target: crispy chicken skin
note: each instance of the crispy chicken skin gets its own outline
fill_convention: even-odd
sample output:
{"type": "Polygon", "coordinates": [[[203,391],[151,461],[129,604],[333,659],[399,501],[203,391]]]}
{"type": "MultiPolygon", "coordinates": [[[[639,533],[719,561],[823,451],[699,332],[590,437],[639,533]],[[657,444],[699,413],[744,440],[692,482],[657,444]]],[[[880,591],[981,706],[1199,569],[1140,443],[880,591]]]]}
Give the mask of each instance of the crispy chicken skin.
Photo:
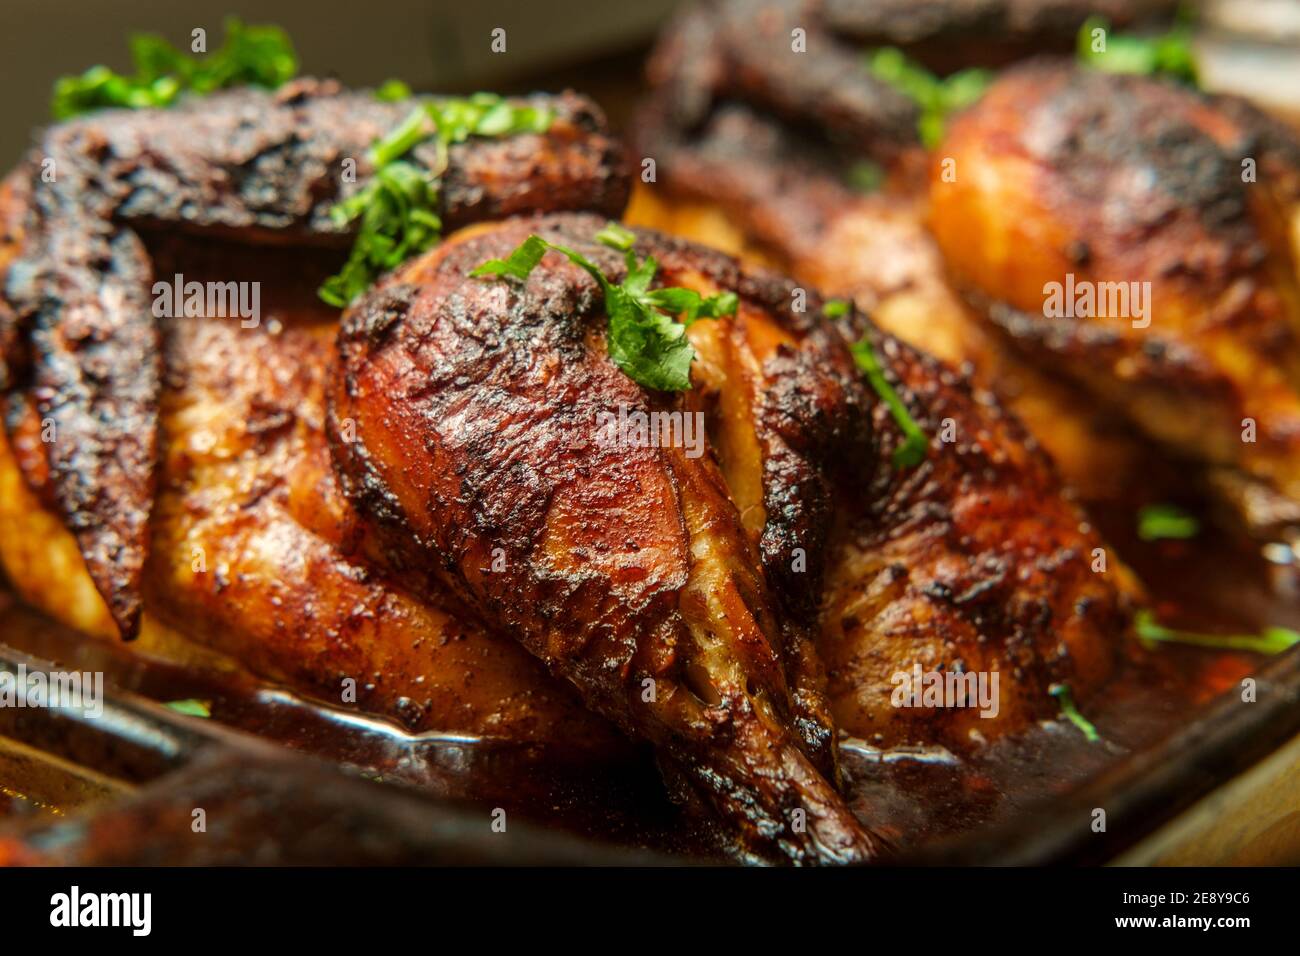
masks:
{"type": "MultiPolygon", "coordinates": [[[[1146,465],[1147,450],[1121,418],[1021,355],[953,288],[928,224],[928,161],[910,125],[901,130],[882,130],[869,113],[852,124],[864,145],[847,144],[812,113],[800,123],[786,119],[757,92],[744,99],[718,94],[681,54],[679,31],[669,30],[648,69],[654,89],[641,110],[635,129],[639,154],[655,158],[657,181],[637,188],[627,214],[628,221],[678,234],[780,269],[827,294],[851,298],[883,328],[927,352],[968,371],[979,385],[995,391],[1048,450],[1070,485],[1092,500],[1123,495],[1127,476],[1146,465]],[[881,189],[866,193],[853,184],[856,168],[869,155],[882,162],[888,175],[881,189]],[[693,112],[683,112],[678,101],[693,104],[693,112]]],[[[788,50],[774,55],[770,70],[805,58],[788,50]]]]}
{"type": "Polygon", "coordinates": [[[876,746],[943,745],[959,752],[1057,715],[1057,704],[1048,691],[1054,683],[1067,683],[1077,699],[1087,699],[1111,675],[1139,586],[1111,553],[1101,572],[1105,543],[1061,488],[1054,469],[1020,426],[988,393],[977,391],[956,371],[872,327],[860,314],[849,324],[853,335],[867,334],[888,376],[931,441],[928,456],[916,469],[899,470],[890,460],[901,433],[883,402],[873,410],[877,448],[855,494],[844,499],[845,519],[833,547],[818,648],[829,676],[829,693],[838,727],[876,746]],[[922,673],[999,673],[996,714],[981,713],[981,708],[901,708],[890,705],[901,672],[912,676],[917,665],[922,673]]]}
{"type": "MultiPolygon", "coordinates": [[[[0,268],[9,267],[0,323],[7,344],[6,438],[0,442],[0,559],[11,582],[32,603],[88,634],[111,638],[122,632],[122,606],[143,604],[142,652],[197,664],[238,665],[338,705],[345,677],[356,681],[358,707],[393,719],[410,729],[478,734],[595,753],[621,752],[621,738],[507,637],[493,636],[453,616],[427,594],[415,599],[357,557],[358,524],[334,483],[323,435],[322,384],[339,315],[316,300],[315,288],[341,251],[288,248],[345,242],[324,217],[333,180],[321,165],[363,146],[409,112],[410,104],[382,105],[366,94],[341,94],[333,85],[306,81],[271,95],[246,91],[210,98],[203,109],[103,114],[55,128],[46,137],[69,161],[45,188],[27,168],[9,177],[0,193],[0,268]],[[60,427],[50,442],[51,393],[36,386],[41,359],[31,325],[18,322],[23,289],[67,281],[59,259],[39,260],[44,248],[30,239],[45,227],[32,197],[44,187],[46,204],[65,202],[53,189],[56,183],[90,204],[128,204],[115,212],[149,248],[149,270],[197,279],[260,281],[265,314],[258,328],[244,328],[236,317],[169,318],[153,327],[159,372],[156,417],[162,448],[140,547],[119,553],[105,572],[125,591],[116,609],[78,529],[100,518],[87,513],[70,522],[60,503],[59,455],[49,445],[83,441],[60,427]],[[220,653],[215,662],[202,653],[203,644],[220,653]],[[145,555],[137,576],[129,563],[145,555]]],[[[590,103],[568,94],[547,100],[559,118],[546,137],[527,136],[455,147],[444,182],[443,211],[451,223],[565,203],[620,209],[627,189],[622,160],[590,103]]],[[[80,477],[111,516],[124,500],[117,478],[95,472],[80,477]]],[[[96,339],[94,366],[148,378],[150,366],[117,370],[113,335],[96,339]]],[[[86,238],[74,229],[127,228],[116,219],[68,224],[70,249],[86,238]]],[[[112,263],[88,261],[74,287],[94,291],[95,269],[112,263]]],[[[105,394],[99,411],[107,415],[117,399],[105,394]]],[[[45,296],[42,307],[53,311],[63,299],[45,296]]],[[[123,301],[110,295],[103,304],[121,309],[123,301]]]]}
{"type": "Polygon", "coordinates": [[[954,122],[936,157],[930,191],[933,232],[955,285],[988,313],[997,327],[1040,366],[1065,375],[1171,452],[1201,465],[1260,534],[1294,533],[1300,519],[1300,298],[1295,244],[1300,242],[1300,145],[1290,131],[1240,100],[1206,95],[1154,80],[1084,71],[1066,63],[1042,60],[1008,71],[973,108],[954,122]],[[1098,288],[1094,314],[1064,316],[1047,308],[1050,283],[1064,284],[1098,288]],[[955,182],[942,180],[938,156],[956,163],[955,182]],[[1145,315],[1137,311],[1139,293],[1146,299],[1145,315]]]}
{"type": "MultiPolygon", "coordinates": [[[[595,433],[600,412],[688,412],[707,397],[646,392],[616,367],[605,352],[603,305],[590,278],[552,253],[524,284],[467,277],[480,262],[505,255],[532,231],[580,250],[614,278],[625,268],[617,254],[592,242],[601,218],[572,215],[510,223],[448,243],[405,267],[348,312],[340,336],[340,361],[330,390],[330,443],[347,496],[374,527],[378,559],[415,584],[428,576],[460,598],[467,614],[517,638],[555,673],[574,683],[589,706],[655,747],[732,826],[746,851],[803,862],[861,860],[878,852],[878,843],[858,825],[818,766],[825,768],[830,728],[809,729],[825,711],[806,675],[807,657],[782,622],[800,620],[784,611],[808,602],[788,592],[801,586],[783,575],[769,588],[758,549],[783,562],[792,543],[815,544],[825,529],[825,482],[817,463],[788,446],[778,449],[771,423],[749,425],[736,415],[715,427],[730,433],[734,475],[780,486],[780,492],[747,491],[758,548],[712,454],[693,457],[686,447],[602,442],[595,433]]],[[[776,305],[785,290],[761,287],[776,280],[739,273],[730,259],[702,249],[644,236],[637,251],[657,256],[665,283],[737,289],[743,300],[738,320],[721,320],[711,334],[727,339],[737,325],[752,326],[739,344],[715,341],[711,351],[717,363],[753,360],[753,349],[790,362],[836,347],[827,330],[797,324],[776,305]]],[[[841,346],[830,363],[781,399],[792,437],[801,435],[798,416],[812,417],[822,433],[861,434],[849,426],[863,399],[841,346]]]]}
{"type": "MultiPolygon", "coordinates": [[[[391,719],[410,731],[442,731],[544,745],[555,756],[613,756],[627,750],[616,731],[584,708],[574,694],[507,637],[495,636],[451,614],[427,593],[418,599],[375,572],[358,554],[359,523],[335,483],[324,436],[323,385],[337,328],[334,310],[314,302],[312,261],[281,253],[243,254],[212,243],[173,251],[154,243],[156,260],[196,278],[238,275],[263,282],[265,317],[259,328],[242,328],[236,318],[179,318],[163,324],[163,389],[159,425],[164,449],[150,522],[150,553],[144,569],[140,653],[199,666],[239,666],[335,706],[344,706],[344,679],[356,684],[356,708],[391,719]],[[201,648],[221,655],[210,661],[201,648]]],[[[35,605],[89,634],[116,641],[117,628],[89,578],[75,542],[52,507],[38,420],[28,414],[10,443],[0,439],[0,556],[10,581],[35,605]],[[31,458],[20,470],[14,457],[31,458]]]]}
{"type": "MultiPolygon", "coordinates": [[[[349,235],[329,220],[330,206],[366,181],[366,148],[409,113],[412,103],[383,103],[366,93],[343,93],[336,84],[305,79],[271,93],[243,90],[188,101],[171,110],[109,111],[54,126],[42,138],[23,173],[26,206],[21,249],[9,267],[0,322],[0,385],[26,391],[41,418],[51,420],[59,438],[47,443],[52,499],[77,540],[91,575],[124,636],[136,634],[140,611],[140,578],[146,557],[149,509],[156,483],[158,408],[162,373],[159,328],[151,313],[153,270],[138,230],[143,224],[236,235],[243,241],[303,241],[345,245],[349,235]],[[358,183],[341,185],[339,172],[345,156],[358,160],[358,183]]],[[[556,208],[622,209],[627,184],[599,116],[584,99],[568,95],[537,100],[553,105],[558,118],[546,134],[469,141],[451,148],[438,211],[449,229],[482,218],[556,208]]]]}

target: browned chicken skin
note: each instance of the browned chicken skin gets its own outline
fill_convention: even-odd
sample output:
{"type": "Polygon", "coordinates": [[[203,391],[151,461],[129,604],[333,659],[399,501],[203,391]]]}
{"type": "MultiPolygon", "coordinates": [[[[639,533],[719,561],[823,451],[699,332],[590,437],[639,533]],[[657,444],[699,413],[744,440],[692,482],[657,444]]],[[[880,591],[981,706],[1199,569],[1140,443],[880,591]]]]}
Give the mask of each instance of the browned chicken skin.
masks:
{"type": "MultiPolygon", "coordinates": [[[[473,267],[508,253],[532,231],[582,251],[613,278],[624,269],[619,256],[591,241],[603,222],[598,217],[572,216],[507,224],[444,246],[401,270],[348,313],[340,338],[341,360],[331,391],[331,442],[349,499],[374,523],[381,559],[398,574],[431,573],[477,618],[518,638],[552,670],[577,686],[589,706],[656,746],[735,829],[750,852],[784,854],[797,861],[864,859],[878,850],[816,768],[818,732],[811,743],[799,730],[788,674],[795,669],[757,553],[712,456],[690,457],[685,448],[599,443],[594,437],[600,412],[689,411],[666,394],[643,391],[606,355],[602,303],[587,275],[554,255],[523,284],[468,278],[473,267]]],[[[744,297],[740,315],[788,339],[776,351],[793,356],[804,337],[786,314],[771,311],[775,297],[716,253],[646,238],[640,252],[659,259],[665,283],[737,289],[744,297]]],[[[831,420],[862,405],[842,345],[837,362],[802,384],[825,399],[831,420]]],[[[808,472],[798,467],[765,477],[798,494],[808,472]]],[[[824,331],[803,327],[810,348],[826,347],[824,331]]]]}
{"type": "Polygon", "coordinates": [[[1291,537],[1300,525],[1300,292],[1294,243],[1300,242],[1300,144],[1289,130],[1238,99],[1209,96],[1147,78],[1114,76],[1045,60],[1009,71],[972,109],[955,121],[937,154],[956,163],[956,181],[943,181],[937,162],[930,188],[933,231],[954,283],[988,313],[1002,332],[1041,366],[1059,371],[1169,450],[1201,465],[1254,531],[1291,537]],[[1047,308],[1053,282],[1066,295],[1067,284],[1097,291],[1096,303],[1078,316],[1047,308]]]}
{"type": "MultiPolygon", "coordinates": [[[[140,577],[146,556],[148,513],[154,492],[161,365],[158,328],[150,310],[153,271],[137,229],[148,224],[238,235],[244,241],[295,239],[335,246],[347,243],[349,233],[329,220],[329,208],[366,180],[368,146],[403,120],[413,103],[383,103],[367,93],[343,93],[335,84],[303,79],[272,93],[242,90],[184,102],[173,110],[107,111],[52,127],[32,157],[27,176],[21,252],[8,269],[5,309],[0,310],[0,386],[27,389],[41,418],[52,421],[59,439],[47,443],[53,499],[76,536],[90,573],[125,636],[138,628],[140,577]],[[340,183],[342,160],[357,160],[357,184],[340,183]],[[54,160],[55,177],[44,176],[44,159],[54,160]]],[[[602,135],[600,117],[577,96],[544,100],[558,115],[548,132],[494,140],[473,139],[451,148],[437,212],[450,229],[483,218],[553,208],[621,209],[627,192],[611,140],[602,135]]]]}
{"type": "MultiPolygon", "coordinates": [[[[467,229],[386,279],[346,315],[332,374],[332,317],[304,303],[318,278],[311,255],[265,253],[270,326],[252,331],[213,317],[146,326],[129,317],[117,292],[91,310],[92,352],[77,348],[58,318],[78,286],[47,257],[62,214],[70,243],[109,228],[142,248],[106,265],[125,296],[154,269],[226,277],[255,260],[214,240],[337,242],[313,195],[314,145],[336,157],[334,109],[369,115],[370,105],[308,84],[273,103],[263,94],[233,94],[207,121],[179,112],[84,120],[84,139],[110,134],[104,171],[79,153],[89,219],[29,193],[30,178],[10,182],[0,263],[18,253],[0,318],[10,398],[8,439],[0,457],[0,523],[17,531],[0,551],[13,582],[35,602],[95,633],[132,632],[143,601],[144,641],[169,624],[261,674],[332,702],[343,679],[358,677],[358,706],[420,728],[619,750],[612,724],[655,745],[667,772],[727,823],[750,856],[807,863],[869,859],[881,849],[837,795],[836,727],[884,746],[925,741],[960,747],[1056,714],[1047,686],[1068,680],[1082,699],[1109,674],[1128,583],[1087,569],[1101,542],[1061,493],[1042,457],[989,397],[876,329],[858,312],[832,323],[814,291],[801,311],[793,283],[690,244],[641,233],[636,251],[660,258],[663,283],[740,293],[738,316],[694,324],[694,388],[679,396],[643,391],[606,357],[601,297],[587,275],[552,255],[526,284],[466,276],[535,230],[583,251],[616,279],[622,258],[591,240],[605,216],[559,216],[467,229]],[[997,671],[1004,676],[999,717],[890,708],[891,675],[916,663],[928,670],[997,671]],[[618,408],[704,415],[708,449],[603,447],[594,441],[595,413],[618,408]],[[867,334],[893,383],[931,441],[917,469],[891,466],[898,425],[855,367],[847,344],[867,334]],[[230,180],[207,149],[238,151],[265,178],[186,206],[188,183],[230,180]],[[140,425],[107,471],[95,465],[118,439],[92,442],[75,427],[91,411],[140,425]],[[271,160],[288,109],[319,110],[321,139],[297,140],[289,172],[271,160]],[[67,405],[60,433],[89,469],[78,477],[38,439],[43,417],[67,405]],[[70,610],[40,585],[58,567],[74,590],[87,570],[103,595],[70,610]],[[220,140],[227,107],[256,114],[250,143],[220,140]],[[139,352],[146,371],[127,389],[95,371],[139,352]],[[149,226],[193,225],[199,245],[158,238],[149,226]],[[156,426],[162,451],[156,471],[143,452],[156,426]],[[67,514],[77,481],[94,502],[67,514]],[[184,156],[171,180],[150,164],[184,156]],[[938,437],[951,419],[957,440],[938,437]]],[[[616,215],[627,186],[596,113],[569,96],[548,136],[468,146],[452,158],[441,213],[452,223],[543,208],[585,206],[616,215]]],[[[99,261],[71,259],[89,281],[99,261]]]]}

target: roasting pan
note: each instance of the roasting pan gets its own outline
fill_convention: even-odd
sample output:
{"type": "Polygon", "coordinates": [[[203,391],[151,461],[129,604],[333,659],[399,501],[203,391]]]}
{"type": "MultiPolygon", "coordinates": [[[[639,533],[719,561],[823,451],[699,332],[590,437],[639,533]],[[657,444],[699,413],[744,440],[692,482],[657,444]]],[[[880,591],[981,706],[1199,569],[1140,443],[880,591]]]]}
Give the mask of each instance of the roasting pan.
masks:
{"type": "MultiPolygon", "coordinates": [[[[464,864],[647,865],[717,861],[692,851],[658,852],[673,841],[644,821],[606,828],[616,838],[583,836],[577,826],[511,820],[503,833],[491,827],[493,807],[457,785],[469,749],[486,745],[455,737],[412,736],[298,701],[268,686],[224,687],[224,713],[235,726],[179,714],[146,695],[213,694],[213,686],[85,640],[0,593],[0,671],[103,670],[107,677],[102,716],[49,708],[0,708],[0,862],[121,865],[280,864],[464,864]],[[194,828],[198,809],[213,823],[198,836],[194,828]]],[[[900,863],[1009,865],[1123,863],[1272,864],[1300,862],[1300,652],[1298,647],[1257,670],[1258,703],[1242,707],[1230,691],[1155,746],[1128,755],[1066,791],[1017,810],[1011,820],[909,848],[900,863]],[[1097,807],[1107,812],[1104,833],[1092,826],[1097,807]]],[[[649,765],[614,794],[591,794],[588,780],[568,783],[580,806],[597,799],[605,808],[625,800],[629,819],[641,806],[626,790],[656,787],[649,765]]],[[[511,762],[530,773],[531,755],[504,753],[490,757],[505,779],[516,779],[511,762]]]]}
{"type": "MultiPolygon", "coordinates": [[[[669,865],[720,860],[663,805],[648,813],[641,795],[661,788],[650,757],[593,781],[582,768],[556,767],[538,779],[546,755],[484,741],[437,734],[409,735],[382,723],[330,710],[246,677],[214,676],[133,658],[112,645],[85,639],[19,603],[0,583],[0,671],[99,670],[107,679],[101,717],[51,708],[0,708],[0,864],[504,864],[669,865]],[[212,719],[187,716],[160,703],[190,698],[215,700],[212,719]],[[509,821],[503,832],[490,825],[500,809],[509,821]],[[521,806],[507,805],[513,791],[527,792],[521,806]],[[481,787],[471,782],[482,776],[497,783],[481,787]]],[[[1063,784],[1045,784],[1005,798],[1003,812],[979,824],[943,820],[943,805],[921,826],[928,836],[908,843],[898,862],[933,864],[1300,864],[1300,650],[1299,646],[1275,658],[1249,660],[1238,669],[1256,680],[1257,702],[1242,707],[1236,683],[1169,721],[1149,744],[1070,771],[1063,784]]],[[[618,125],[635,100],[653,23],[614,33],[620,54],[566,64],[514,82],[493,80],[504,91],[577,86],[593,92],[618,125]]],[[[882,783],[902,793],[927,772],[923,754],[882,783]]],[[[849,746],[859,768],[882,767],[891,757],[849,746]]],[[[1251,602],[1257,595],[1222,582],[1219,603],[1251,602]]],[[[1017,754],[1019,772],[1033,777],[1038,753],[1017,754]]],[[[1209,666],[1209,654],[1179,649],[1193,666],[1209,666]]],[[[920,785],[936,792],[949,780],[941,775],[920,785]]],[[[1298,605],[1276,624],[1300,622],[1298,605]]],[[[440,78],[439,87],[455,90],[455,78],[440,78]]]]}

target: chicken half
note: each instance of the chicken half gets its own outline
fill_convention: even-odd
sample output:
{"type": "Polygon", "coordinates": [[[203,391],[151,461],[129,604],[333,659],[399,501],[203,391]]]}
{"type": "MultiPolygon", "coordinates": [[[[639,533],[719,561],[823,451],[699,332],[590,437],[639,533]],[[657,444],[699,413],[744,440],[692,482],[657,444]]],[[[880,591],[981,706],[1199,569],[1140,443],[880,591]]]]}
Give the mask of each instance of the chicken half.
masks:
{"type": "Polygon", "coordinates": [[[1199,466],[1209,483],[1256,534],[1294,542],[1300,532],[1300,144],[1292,131],[1239,99],[1211,96],[1157,80],[1092,72],[1063,62],[1041,61],[1007,72],[972,109],[955,120],[936,157],[930,184],[932,230],[953,283],[1015,347],[1042,368],[1064,375],[1099,405],[1124,418],[1169,453],[1199,466]],[[945,177],[939,167],[944,160],[956,165],[956,177],[945,177]]]}
{"type": "MultiPolygon", "coordinates": [[[[34,162],[8,178],[0,202],[5,230],[0,266],[8,266],[0,332],[6,336],[6,436],[0,443],[0,558],[10,581],[29,602],[87,634],[107,639],[135,636],[139,653],[202,666],[239,666],[335,706],[351,704],[415,731],[438,730],[540,744],[591,756],[622,753],[626,743],[512,641],[461,621],[428,594],[415,598],[354,557],[357,522],[335,484],[324,437],[324,383],[339,314],[318,300],[315,287],[337,265],[349,239],[326,215],[339,189],[364,186],[367,147],[410,113],[412,103],[390,104],[308,79],[271,94],[241,90],[166,110],[99,113],[49,130],[34,162]],[[249,282],[261,288],[261,314],[252,325],[237,316],[206,314],[153,318],[152,279],[179,274],[190,282],[249,282]],[[356,157],[360,182],[340,185],[341,163],[356,157]],[[56,159],[56,179],[42,181],[43,155],[56,159]]],[[[619,150],[592,104],[570,94],[533,100],[555,111],[550,131],[499,140],[473,139],[450,149],[439,210],[450,225],[521,211],[589,204],[615,215],[627,196],[619,150]]]]}
{"type": "Polygon", "coordinates": [[[439,210],[450,226],[560,207],[600,212],[469,226],[378,284],[343,320],[314,302],[314,289],[346,238],[323,214],[337,196],[328,167],[406,111],[308,81],[274,95],[239,92],[168,112],[99,114],[47,134],[70,171],[59,187],[41,184],[35,164],[9,180],[4,197],[6,439],[0,447],[0,560],[25,598],[92,635],[138,634],[143,653],[202,645],[262,675],[334,703],[344,678],[357,679],[358,706],[413,728],[496,736],[576,750],[584,760],[619,752],[627,737],[651,741],[684,798],[708,808],[750,857],[801,862],[862,861],[881,852],[881,839],[850,813],[837,791],[840,730],[878,742],[971,744],[1056,715],[1048,687],[1067,681],[1082,701],[1109,676],[1129,594],[1121,571],[1094,570],[1101,543],[1016,423],[954,373],[881,332],[856,309],[836,318],[818,293],[710,250],[652,233],[639,234],[634,252],[660,259],[660,283],[738,295],[738,314],[692,324],[692,389],[678,394],[642,389],[608,359],[602,298],[590,277],[551,254],[527,283],[468,277],[480,262],[505,255],[532,230],[584,251],[616,282],[626,264],[593,238],[627,196],[620,155],[591,106],[573,95],[549,101],[558,118],[547,133],[453,146],[439,210]],[[137,310],[153,276],[178,272],[196,280],[247,277],[267,291],[259,327],[208,314],[154,323],[137,310]],[[996,716],[891,706],[892,677],[916,664],[928,670],[995,671],[1004,677],[996,716]],[[597,411],[699,415],[701,444],[609,446],[595,440],[597,411]],[[902,407],[926,436],[920,462],[895,468],[902,407]],[[863,377],[851,347],[867,342],[882,367],[874,384],[863,377]]]}
{"type": "MultiPolygon", "coordinates": [[[[915,130],[880,121],[899,110],[896,90],[874,91],[860,74],[852,83],[858,94],[832,115],[809,108],[797,114],[764,82],[795,68],[801,57],[778,42],[787,22],[771,13],[756,17],[754,30],[768,38],[771,61],[739,87],[718,67],[740,32],[732,6],[696,10],[665,37],[651,62],[652,93],[642,114],[640,151],[657,159],[658,182],[638,188],[628,217],[775,264],[828,293],[852,297],[887,330],[968,372],[1017,414],[1073,487],[1091,501],[1131,501],[1134,485],[1185,489],[1188,463],[1231,517],[1262,538],[1292,540],[1296,528],[1293,341],[1296,327],[1297,141],[1294,132],[1234,97],[1204,94],[1154,79],[1095,72],[1060,61],[1040,61],[1008,71],[979,102],[951,122],[949,136],[931,151],[921,149],[915,130]],[[1085,285],[1151,287],[1151,323],[1043,316],[1049,282],[1064,286],[1068,277],[1085,285]]],[[[828,17],[818,35],[839,56],[851,49],[856,35],[828,17]]]]}
{"type": "Polygon", "coordinates": [[[591,708],[648,740],[757,845],[774,838],[787,852],[848,859],[874,848],[852,833],[820,768],[817,686],[798,638],[818,627],[816,643],[830,666],[830,706],[844,729],[893,744],[922,739],[972,743],[975,714],[903,713],[890,700],[897,672],[911,668],[998,671],[1008,683],[978,737],[984,740],[1056,714],[1050,686],[1067,681],[1087,695],[1110,675],[1126,611],[1122,583],[1093,572],[1099,539],[1060,490],[1049,467],[993,403],[974,398],[959,378],[880,333],[858,313],[837,326],[816,299],[801,313],[793,283],[693,245],[642,232],[633,252],[657,260],[662,282],[707,294],[726,288],[739,293],[739,313],[690,326],[700,357],[696,387],[679,397],[640,388],[608,357],[603,301],[589,275],[552,251],[525,282],[470,277],[477,265],[505,257],[532,232],[583,254],[616,283],[626,268],[620,256],[594,242],[601,220],[574,215],[505,224],[450,243],[399,271],[348,314],[340,337],[341,361],[331,387],[331,442],[345,491],[375,531],[373,557],[419,590],[424,579],[457,595],[472,618],[511,634],[579,689],[591,708]],[[919,467],[900,475],[891,454],[901,439],[888,406],[860,377],[848,346],[864,335],[887,357],[887,372],[935,434],[919,467]],[[600,415],[621,409],[635,415],[704,413],[711,452],[692,458],[679,446],[607,445],[594,438],[600,415]],[[808,814],[808,838],[797,841],[785,821],[800,807],[808,814]],[[948,416],[959,422],[951,449],[937,434],[948,416]]]}

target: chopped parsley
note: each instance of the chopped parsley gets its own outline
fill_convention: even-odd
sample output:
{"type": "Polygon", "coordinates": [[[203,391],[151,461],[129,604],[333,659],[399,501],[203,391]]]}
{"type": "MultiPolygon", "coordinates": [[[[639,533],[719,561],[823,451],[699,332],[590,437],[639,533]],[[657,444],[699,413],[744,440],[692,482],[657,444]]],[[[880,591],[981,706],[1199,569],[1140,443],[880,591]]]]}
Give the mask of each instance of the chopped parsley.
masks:
{"type": "Polygon", "coordinates": [[[375,172],[363,188],[331,209],[331,219],[341,228],[359,220],[358,230],[349,259],[338,274],[327,279],[318,292],[322,301],[342,309],[370,287],[377,276],[436,244],[441,238],[442,222],[436,211],[439,201],[440,178],[447,168],[449,146],[475,136],[506,136],[527,132],[546,132],[554,116],[544,108],[511,104],[495,94],[482,93],[466,98],[442,99],[420,104],[396,128],[373,145],[368,156],[375,172]],[[412,149],[428,141],[435,146],[430,166],[403,159],[412,149]]]}
{"type": "Polygon", "coordinates": [[[824,303],[822,311],[825,317],[835,319],[845,317],[850,313],[852,307],[849,301],[842,299],[830,299],[824,303]]]}
{"type": "Polygon", "coordinates": [[[135,73],[131,75],[119,74],[100,64],[79,75],[61,77],[54,85],[51,106],[53,116],[58,121],[92,110],[110,107],[143,108],[171,106],[183,92],[205,94],[218,89],[247,85],[275,88],[296,75],[299,63],[291,41],[281,28],[269,25],[247,26],[234,17],[225,21],[226,36],[222,47],[199,59],[173,46],[161,36],[149,33],[132,35],[129,41],[135,73]]]}
{"type": "Polygon", "coordinates": [[[859,160],[851,165],[845,175],[846,184],[852,189],[859,193],[868,194],[878,192],[886,180],[885,172],[879,164],[870,160],[859,160]]]}
{"type": "Polygon", "coordinates": [[[196,699],[184,699],[165,703],[165,706],[181,714],[203,718],[211,718],[211,707],[210,702],[196,699]]]}
{"type": "Polygon", "coordinates": [[[394,102],[412,97],[412,91],[409,85],[400,79],[390,78],[374,91],[374,95],[377,100],[388,102],[394,102]]]}
{"type": "Polygon", "coordinates": [[[1061,714],[1079,729],[1090,743],[1100,742],[1102,738],[1093,724],[1084,717],[1075,705],[1069,685],[1065,683],[1057,683],[1050,686],[1048,690],[1049,694],[1057,699],[1061,714]]]}
{"type": "Polygon", "coordinates": [[[875,76],[916,102],[920,110],[918,121],[918,134],[923,145],[930,149],[936,147],[942,139],[948,118],[951,114],[972,104],[980,98],[993,80],[993,71],[980,68],[963,69],[941,79],[894,46],[872,50],[868,55],[868,67],[875,76]]]}
{"type": "Polygon", "coordinates": [[[1214,635],[1172,629],[1159,625],[1151,611],[1142,609],[1135,617],[1135,631],[1143,641],[1175,643],[1200,647],[1267,654],[1280,654],[1300,642],[1300,633],[1287,628],[1277,627],[1266,627],[1262,634],[1214,635]]]}
{"type": "Polygon", "coordinates": [[[1138,534],[1142,541],[1152,541],[1168,539],[1187,539],[1195,537],[1200,531],[1200,523],[1195,516],[1172,504],[1155,504],[1142,507],[1138,513],[1138,534]]]}
{"type": "Polygon", "coordinates": [[[690,366],[696,354],[685,333],[693,321],[736,314],[738,299],[734,292],[725,292],[705,297],[692,290],[674,287],[650,289],[659,265],[652,256],[638,261],[632,246],[636,236],[617,223],[609,223],[595,236],[601,243],[624,252],[628,272],[622,282],[614,285],[593,262],[575,251],[532,234],[505,259],[487,260],[471,272],[471,276],[509,277],[525,281],[549,249],[560,253],[593,277],[604,295],[608,321],[607,340],[610,357],[621,370],[641,386],[666,391],[681,391],[690,388],[690,366]]]}
{"type": "MultiPolygon", "coordinates": [[[[892,458],[894,467],[900,469],[914,467],[924,460],[928,449],[928,438],[910,413],[893,387],[885,377],[882,366],[872,347],[869,338],[865,336],[852,345],[851,350],[857,364],[881,399],[886,403],[896,423],[904,434],[904,440],[894,451],[892,458]]],[[[825,314],[834,316],[829,310],[839,300],[832,300],[823,310],[825,314]]],[[[845,308],[841,315],[847,313],[847,303],[845,308]]]]}
{"type": "Polygon", "coordinates": [[[1076,47],[1079,63],[1097,71],[1125,74],[1162,75],[1193,85],[1198,83],[1198,75],[1192,44],[1192,29],[1186,22],[1178,23],[1165,33],[1148,36],[1142,36],[1112,32],[1108,20],[1095,16],[1089,18],[1078,31],[1076,47]],[[1105,30],[1105,51],[1093,50],[1093,31],[1097,29],[1105,30]]]}

